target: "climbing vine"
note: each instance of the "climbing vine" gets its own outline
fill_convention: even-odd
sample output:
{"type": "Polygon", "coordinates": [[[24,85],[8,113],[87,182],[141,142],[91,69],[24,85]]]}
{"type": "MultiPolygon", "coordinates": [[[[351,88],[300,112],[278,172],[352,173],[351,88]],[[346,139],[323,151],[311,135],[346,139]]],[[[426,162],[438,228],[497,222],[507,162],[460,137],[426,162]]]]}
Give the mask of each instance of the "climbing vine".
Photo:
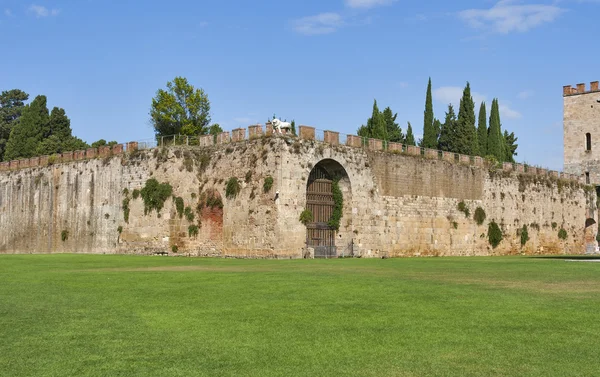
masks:
{"type": "Polygon", "coordinates": [[[489,223],[488,230],[488,238],[490,245],[494,248],[495,248],[499,245],[503,238],[503,234],[502,231],[498,225],[495,221],[491,221],[493,222],[489,223]]]}
{"type": "Polygon", "coordinates": [[[144,203],[144,213],[147,214],[154,210],[158,213],[163,207],[165,202],[172,194],[172,188],[170,184],[166,183],[159,183],[156,179],[152,178],[147,180],[145,185],[140,192],[142,198],[144,203]]]}
{"type": "Polygon", "coordinates": [[[300,215],[299,221],[300,220],[305,226],[309,223],[313,221],[313,216],[312,212],[308,209],[304,209],[300,215]]]}
{"type": "Polygon", "coordinates": [[[342,218],[343,206],[343,194],[339,186],[339,178],[335,178],[332,184],[332,192],[333,196],[334,204],[333,212],[328,222],[328,225],[337,231],[339,230],[341,218],[342,218]]]}

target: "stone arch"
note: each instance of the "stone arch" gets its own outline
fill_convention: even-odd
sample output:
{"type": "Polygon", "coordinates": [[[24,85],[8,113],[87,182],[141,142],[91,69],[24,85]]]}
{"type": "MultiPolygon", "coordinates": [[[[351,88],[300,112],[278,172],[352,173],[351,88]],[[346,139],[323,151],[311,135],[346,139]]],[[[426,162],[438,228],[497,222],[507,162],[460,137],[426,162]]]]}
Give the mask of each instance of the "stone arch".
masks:
{"type": "Polygon", "coordinates": [[[209,188],[201,193],[198,203],[198,212],[200,223],[200,232],[203,239],[214,241],[221,241],[223,236],[223,209],[224,205],[222,197],[219,191],[213,188],[209,188]]]}
{"type": "Polygon", "coordinates": [[[592,218],[587,218],[585,222],[584,237],[585,246],[586,248],[586,252],[596,252],[597,241],[596,240],[598,228],[597,222],[592,218]]]}
{"type": "Polygon", "coordinates": [[[315,256],[353,256],[352,198],[351,181],[346,169],[337,161],[330,158],[325,158],[316,163],[310,172],[306,187],[306,208],[310,209],[315,212],[311,223],[307,224],[307,232],[306,245],[315,251],[315,256]],[[343,206],[339,229],[335,231],[327,225],[328,219],[332,212],[334,204],[332,190],[332,183],[336,179],[343,196],[343,206]]]}

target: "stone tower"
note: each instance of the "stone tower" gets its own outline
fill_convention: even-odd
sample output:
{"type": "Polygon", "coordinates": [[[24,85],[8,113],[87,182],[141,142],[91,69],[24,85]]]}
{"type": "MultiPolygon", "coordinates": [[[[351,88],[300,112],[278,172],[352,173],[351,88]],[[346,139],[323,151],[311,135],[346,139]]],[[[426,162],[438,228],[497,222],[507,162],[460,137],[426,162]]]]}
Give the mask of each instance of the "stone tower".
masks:
{"type": "Polygon", "coordinates": [[[600,95],[599,82],[595,81],[590,84],[588,91],[585,84],[577,84],[576,89],[569,85],[563,87],[564,119],[563,123],[564,141],[564,172],[584,177],[586,183],[600,186],[600,95]]]}

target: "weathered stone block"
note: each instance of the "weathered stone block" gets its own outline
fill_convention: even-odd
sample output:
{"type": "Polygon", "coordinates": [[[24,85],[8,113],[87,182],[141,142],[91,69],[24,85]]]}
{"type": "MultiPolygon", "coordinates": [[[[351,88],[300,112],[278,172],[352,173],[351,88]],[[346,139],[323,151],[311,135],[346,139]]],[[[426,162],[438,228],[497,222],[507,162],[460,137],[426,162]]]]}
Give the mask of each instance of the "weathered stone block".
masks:
{"type": "Polygon", "coordinates": [[[455,162],[455,154],[451,152],[445,151],[443,151],[442,154],[442,159],[445,161],[451,162],[455,162]]]}
{"type": "Polygon", "coordinates": [[[19,168],[28,168],[29,166],[29,159],[21,159],[23,160],[19,160],[19,168]]]}
{"type": "Polygon", "coordinates": [[[207,135],[203,135],[199,136],[199,146],[204,147],[208,147],[214,145],[214,136],[209,134],[207,135]]]}
{"type": "Polygon", "coordinates": [[[236,142],[245,140],[246,136],[246,129],[244,128],[239,128],[232,130],[232,134],[231,138],[232,142],[236,142]]]}
{"type": "Polygon", "coordinates": [[[42,166],[46,166],[48,165],[49,157],[50,156],[44,155],[39,157],[39,165],[42,166]]]}
{"type": "Polygon", "coordinates": [[[35,167],[39,166],[39,157],[33,157],[31,158],[30,159],[29,166],[31,167],[35,167]]]}
{"type": "Polygon", "coordinates": [[[79,151],[74,151],[73,159],[76,160],[81,160],[85,159],[85,151],[83,150],[77,150],[79,151]]]}
{"type": "Polygon", "coordinates": [[[407,148],[407,153],[410,155],[416,155],[414,156],[420,155],[420,148],[416,146],[410,145],[407,148]]]}
{"type": "Polygon", "coordinates": [[[549,173],[551,177],[558,178],[559,178],[559,172],[557,171],[550,171],[549,173]]]}
{"type": "Polygon", "coordinates": [[[8,171],[10,169],[9,162],[0,162],[0,171],[8,171]]]}
{"type": "Polygon", "coordinates": [[[138,150],[138,142],[134,141],[127,143],[127,152],[132,152],[138,150]]]}
{"type": "Polygon", "coordinates": [[[438,157],[438,151],[433,149],[426,149],[425,152],[425,157],[432,159],[437,159],[438,157]]]}
{"type": "Polygon", "coordinates": [[[463,154],[459,155],[459,162],[462,164],[471,164],[471,156],[467,155],[461,155],[463,154]]]}
{"type": "Polygon", "coordinates": [[[578,84],[577,85],[577,92],[581,94],[581,93],[585,93],[585,89],[586,87],[585,83],[580,83],[578,84]]]}
{"type": "Polygon", "coordinates": [[[506,172],[511,172],[513,169],[513,164],[509,162],[503,162],[503,171],[506,172]]]}
{"type": "Polygon", "coordinates": [[[112,147],[112,154],[115,155],[122,154],[124,149],[123,144],[117,144],[112,147]]]}
{"type": "Polygon", "coordinates": [[[103,146],[98,147],[98,151],[99,157],[103,158],[108,157],[111,155],[111,147],[107,145],[103,146]]]}
{"type": "Polygon", "coordinates": [[[10,170],[15,170],[19,169],[19,161],[17,160],[13,160],[9,161],[9,166],[10,170]]]}
{"type": "Polygon", "coordinates": [[[69,162],[73,160],[73,152],[71,151],[67,152],[63,152],[61,156],[62,161],[65,162],[69,162]]]}
{"type": "Polygon", "coordinates": [[[230,141],[230,133],[226,131],[227,132],[224,132],[217,134],[217,144],[222,144],[229,143],[230,141]]]}
{"type": "Polygon", "coordinates": [[[358,136],[354,135],[347,135],[346,145],[359,148],[362,146],[362,138],[358,136]]]}
{"type": "Polygon", "coordinates": [[[519,173],[524,173],[525,171],[525,166],[522,164],[515,164],[515,171],[519,173]]]}
{"type": "Polygon", "coordinates": [[[263,135],[262,126],[259,124],[256,125],[248,126],[249,138],[252,139],[264,136],[263,135]]]}
{"type": "Polygon", "coordinates": [[[379,151],[383,150],[383,141],[378,139],[369,139],[368,142],[368,147],[370,150],[379,151]]]}
{"type": "Polygon", "coordinates": [[[98,153],[96,148],[88,148],[86,151],[86,158],[90,159],[95,158],[96,158],[98,153]]]}
{"type": "Polygon", "coordinates": [[[393,152],[402,152],[403,150],[403,145],[400,143],[393,142],[389,142],[388,145],[388,151],[393,152]]]}
{"type": "Polygon", "coordinates": [[[541,168],[537,168],[537,174],[542,176],[546,176],[548,171],[547,169],[541,168]]]}
{"type": "Polygon", "coordinates": [[[315,140],[315,128],[310,126],[300,125],[299,128],[299,134],[300,138],[307,140],[315,140]]]}
{"type": "Polygon", "coordinates": [[[484,159],[482,157],[478,156],[474,156],[474,165],[477,167],[483,167],[484,165],[484,159]]]}
{"type": "Polygon", "coordinates": [[[595,82],[591,82],[590,87],[590,91],[592,92],[599,91],[599,81],[593,81],[595,82]]]}
{"type": "Polygon", "coordinates": [[[326,130],[325,132],[324,130],[324,142],[333,145],[339,145],[339,132],[331,131],[326,130]]]}
{"type": "Polygon", "coordinates": [[[271,123],[267,122],[265,127],[266,127],[265,131],[265,135],[268,136],[270,136],[274,134],[274,132],[273,125],[271,123]]]}

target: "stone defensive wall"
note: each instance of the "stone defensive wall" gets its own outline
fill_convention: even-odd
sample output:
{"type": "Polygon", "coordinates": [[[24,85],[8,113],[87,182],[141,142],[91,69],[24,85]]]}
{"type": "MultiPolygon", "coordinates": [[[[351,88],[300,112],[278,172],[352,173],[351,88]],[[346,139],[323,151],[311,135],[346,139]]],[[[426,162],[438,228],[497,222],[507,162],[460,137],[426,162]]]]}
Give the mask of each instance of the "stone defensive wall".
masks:
{"type": "Polygon", "coordinates": [[[169,254],[205,256],[270,258],[301,258],[309,255],[306,226],[298,219],[307,205],[307,184],[312,172],[318,169],[338,179],[343,198],[342,218],[334,240],[339,256],[371,257],[536,254],[579,254],[596,247],[596,189],[580,182],[580,177],[520,164],[491,165],[480,157],[466,156],[300,126],[298,136],[276,134],[270,126],[255,125],[214,136],[208,135],[177,145],[143,149],[136,142],[5,163],[0,168],[0,253],[51,253],[55,252],[169,254]],[[159,210],[147,210],[143,200],[150,178],[171,186],[172,193],[159,210]],[[491,246],[488,232],[492,223],[501,229],[502,239],[496,248],[491,246]],[[233,177],[237,182],[234,196],[227,187],[233,177]],[[522,243],[524,227],[527,231],[526,242],[522,243]]]}

